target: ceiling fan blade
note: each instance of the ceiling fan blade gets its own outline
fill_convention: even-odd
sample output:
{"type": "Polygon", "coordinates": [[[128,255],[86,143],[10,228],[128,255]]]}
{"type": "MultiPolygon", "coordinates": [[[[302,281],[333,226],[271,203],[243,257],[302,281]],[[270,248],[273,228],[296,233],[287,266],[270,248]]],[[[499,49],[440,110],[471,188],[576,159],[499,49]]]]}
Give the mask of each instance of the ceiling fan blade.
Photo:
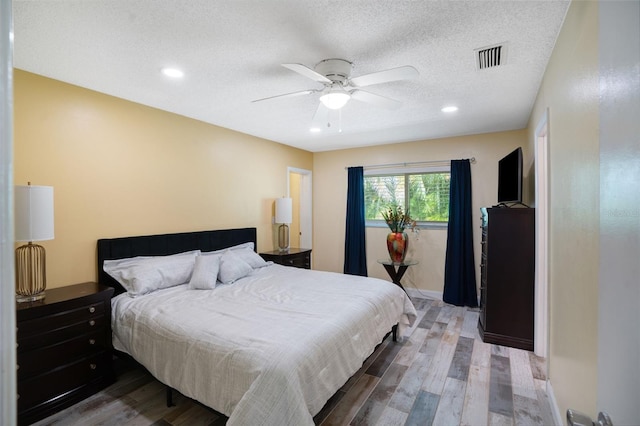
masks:
{"type": "Polygon", "coordinates": [[[293,92],[285,94],[279,95],[258,99],[251,101],[252,103],[279,98],[295,97],[298,96],[311,94],[317,92],[317,90],[310,90],[312,89],[308,90],[293,92]]]}
{"type": "Polygon", "coordinates": [[[369,92],[361,90],[354,90],[350,92],[352,99],[372,104],[375,106],[387,109],[397,109],[401,107],[402,103],[399,101],[379,95],[369,92]]]}
{"type": "Polygon", "coordinates": [[[349,84],[354,87],[360,87],[401,80],[405,80],[417,78],[420,75],[417,69],[411,66],[403,66],[401,67],[386,70],[363,75],[350,79],[349,84]]]}
{"type": "Polygon", "coordinates": [[[304,65],[295,63],[289,64],[281,64],[282,66],[298,73],[306,77],[318,82],[323,83],[330,84],[333,82],[326,77],[309,68],[304,65]]]}

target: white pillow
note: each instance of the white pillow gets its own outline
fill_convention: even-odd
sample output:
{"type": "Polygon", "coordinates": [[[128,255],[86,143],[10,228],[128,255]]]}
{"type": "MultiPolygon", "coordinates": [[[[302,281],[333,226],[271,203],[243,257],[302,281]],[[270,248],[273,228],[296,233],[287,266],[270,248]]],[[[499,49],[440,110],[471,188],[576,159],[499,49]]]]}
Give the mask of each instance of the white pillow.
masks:
{"type": "Polygon", "coordinates": [[[254,250],[254,243],[252,242],[248,242],[240,244],[234,246],[227,248],[231,250],[236,250],[248,248],[252,250],[254,250]]]}
{"type": "Polygon", "coordinates": [[[103,264],[103,268],[107,273],[107,264],[112,269],[116,267],[120,267],[124,265],[134,264],[138,262],[143,259],[162,258],[170,257],[175,256],[190,255],[192,254],[197,256],[202,252],[199,250],[193,250],[191,251],[183,252],[170,255],[160,256],[138,256],[130,258],[126,258],[110,260],[105,260],[103,264]]]}
{"type": "Polygon", "coordinates": [[[206,255],[217,254],[221,254],[227,251],[228,250],[237,250],[249,248],[251,250],[255,249],[254,248],[254,243],[252,242],[245,242],[247,243],[243,243],[233,246],[217,250],[208,252],[203,252],[202,254],[206,255]]]}
{"type": "Polygon", "coordinates": [[[253,268],[241,258],[235,254],[235,250],[227,250],[222,255],[220,259],[220,266],[218,274],[218,280],[225,284],[231,283],[247,275],[253,271],[253,268]]]}
{"type": "Polygon", "coordinates": [[[269,265],[261,256],[254,251],[252,247],[251,248],[247,248],[235,249],[233,251],[234,254],[238,256],[247,263],[253,268],[260,268],[269,265]]]}
{"type": "Polygon", "coordinates": [[[193,251],[174,255],[149,257],[139,257],[126,259],[108,260],[104,262],[103,269],[123,286],[129,295],[133,297],[152,292],[159,289],[171,287],[189,282],[193,271],[196,257],[199,251],[193,251]]]}
{"type": "Polygon", "coordinates": [[[217,255],[212,255],[198,256],[195,260],[195,265],[188,288],[191,289],[199,289],[206,290],[215,288],[220,265],[221,255],[215,254],[217,255]]]}

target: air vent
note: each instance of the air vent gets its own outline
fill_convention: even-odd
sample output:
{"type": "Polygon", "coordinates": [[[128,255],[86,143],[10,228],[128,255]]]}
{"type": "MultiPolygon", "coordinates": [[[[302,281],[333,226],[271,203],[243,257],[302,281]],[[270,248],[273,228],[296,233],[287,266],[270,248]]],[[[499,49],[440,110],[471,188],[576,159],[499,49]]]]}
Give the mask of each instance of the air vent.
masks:
{"type": "Polygon", "coordinates": [[[506,61],[506,46],[504,43],[496,45],[482,48],[475,50],[476,56],[476,63],[479,70],[496,67],[503,65],[506,61]]]}

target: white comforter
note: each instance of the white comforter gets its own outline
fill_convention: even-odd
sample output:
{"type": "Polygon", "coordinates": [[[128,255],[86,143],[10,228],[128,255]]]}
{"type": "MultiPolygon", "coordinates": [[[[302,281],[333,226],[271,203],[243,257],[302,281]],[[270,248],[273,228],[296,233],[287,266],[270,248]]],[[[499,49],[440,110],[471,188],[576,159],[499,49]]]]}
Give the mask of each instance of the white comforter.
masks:
{"type": "Polygon", "coordinates": [[[134,298],[124,294],[112,299],[112,322],[115,348],[129,353],[162,382],[228,416],[228,425],[313,425],[312,418],[326,402],[358,369],[394,324],[409,325],[415,318],[415,309],[406,295],[398,286],[383,280],[272,265],[254,271],[251,275],[229,285],[219,285],[213,290],[188,290],[186,284],[134,298]]]}

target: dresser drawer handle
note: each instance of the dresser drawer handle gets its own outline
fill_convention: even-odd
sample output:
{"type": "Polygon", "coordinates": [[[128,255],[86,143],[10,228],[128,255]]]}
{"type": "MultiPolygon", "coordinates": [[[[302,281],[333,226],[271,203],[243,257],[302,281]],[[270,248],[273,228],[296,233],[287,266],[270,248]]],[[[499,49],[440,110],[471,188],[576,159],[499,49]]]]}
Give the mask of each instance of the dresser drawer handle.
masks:
{"type": "Polygon", "coordinates": [[[96,310],[94,306],[92,306],[89,308],[89,312],[91,313],[94,313],[96,310]]]}
{"type": "Polygon", "coordinates": [[[97,366],[95,363],[90,363],[92,364],[89,364],[90,369],[92,370],[96,370],[97,366]]]}
{"type": "Polygon", "coordinates": [[[95,345],[96,342],[95,339],[89,339],[89,344],[91,345],[95,345]]]}
{"type": "Polygon", "coordinates": [[[90,326],[94,326],[95,325],[95,321],[94,320],[90,320],[89,323],[90,326]]]}

